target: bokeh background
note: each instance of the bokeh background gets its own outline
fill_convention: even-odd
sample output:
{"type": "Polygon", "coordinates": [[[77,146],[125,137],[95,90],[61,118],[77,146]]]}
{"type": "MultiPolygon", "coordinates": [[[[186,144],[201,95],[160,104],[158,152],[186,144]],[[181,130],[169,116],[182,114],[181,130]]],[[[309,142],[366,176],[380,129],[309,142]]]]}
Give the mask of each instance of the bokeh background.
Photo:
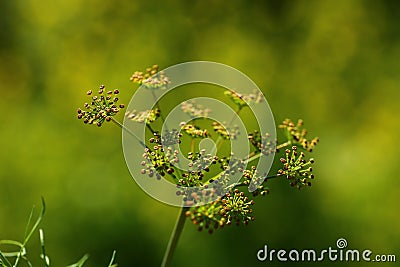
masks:
{"type": "MultiPolygon", "coordinates": [[[[267,264],[256,261],[256,252],[266,244],[271,248],[297,249],[334,247],[338,238],[346,238],[350,248],[371,250],[375,253],[400,255],[400,219],[399,208],[400,192],[398,139],[400,124],[399,98],[400,94],[400,6],[397,1],[207,1],[113,1],[91,0],[51,1],[18,0],[0,2],[0,107],[0,238],[21,240],[32,205],[40,206],[40,196],[45,198],[48,208],[42,227],[45,231],[47,251],[54,266],[63,266],[73,263],[86,253],[91,255],[86,266],[107,266],[113,250],[117,250],[117,262],[122,266],[159,266],[178,210],[157,202],[141,191],[130,176],[123,158],[120,129],[110,124],[100,128],[86,126],[76,119],[76,110],[86,99],[85,92],[103,83],[110,88],[119,88],[127,100],[133,88],[128,79],[133,72],[156,63],[163,67],[191,60],[208,60],[227,64],[244,72],[262,88],[273,111],[277,123],[287,117],[294,119],[303,118],[311,135],[319,135],[321,142],[315,151],[317,179],[310,190],[294,190],[281,180],[270,181],[271,194],[255,204],[256,221],[246,228],[231,227],[213,234],[199,233],[191,223],[186,224],[173,262],[173,266],[261,266],[267,264]]],[[[28,246],[33,263],[39,264],[39,242],[37,233],[28,246]]],[[[311,263],[275,263],[274,266],[299,266],[311,263]]],[[[397,266],[386,262],[383,266],[397,266]]]]}

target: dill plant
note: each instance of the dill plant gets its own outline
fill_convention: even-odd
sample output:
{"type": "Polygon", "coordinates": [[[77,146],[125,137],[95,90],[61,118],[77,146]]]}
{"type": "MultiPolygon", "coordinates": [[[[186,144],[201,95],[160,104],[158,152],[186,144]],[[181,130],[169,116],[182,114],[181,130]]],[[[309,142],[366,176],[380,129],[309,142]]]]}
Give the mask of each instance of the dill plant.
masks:
{"type": "MultiPolygon", "coordinates": [[[[182,205],[162,262],[162,266],[169,266],[185,222],[189,221],[200,231],[205,231],[211,234],[218,230],[231,225],[244,226],[254,221],[256,217],[252,208],[257,198],[265,196],[270,192],[270,188],[266,185],[267,180],[279,178],[286,182],[292,187],[298,189],[305,187],[310,187],[314,178],[313,167],[315,160],[309,156],[319,141],[317,137],[309,138],[302,119],[294,121],[286,119],[277,126],[281,133],[282,139],[272,139],[269,133],[262,133],[257,129],[247,133],[240,132],[235,125],[223,124],[211,120],[209,126],[205,128],[199,125],[197,118],[207,118],[212,111],[208,108],[198,104],[192,99],[179,104],[181,110],[193,119],[188,122],[182,122],[177,129],[169,129],[163,132],[156,122],[161,120],[161,125],[165,119],[165,114],[157,101],[151,110],[131,110],[125,111],[125,118],[138,124],[145,124],[149,138],[145,140],[136,139],[143,146],[143,157],[137,166],[141,169],[140,173],[152,179],[168,179],[176,185],[176,195],[182,196],[182,205]],[[216,136],[216,144],[220,145],[223,141],[230,141],[243,134],[247,134],[247,139],[253,148],[246,159],[236,159],[234,154],[222,155],[213,155],[193,145],[199,140],[212,136],[216,136]],[[279,160],[274,161],[274,166],[279,170],[275,173],[259,173],[253,163],[259,159],[261,155],[268,156],[278,154],[279,160]],[[174,143],[191,149],[186,156],[189,162],[186,169],[182,170],[176,166],[179,161],[178,151],[173,148],[174,143]],[[224,183],[224,179],[233,173],[238,173],[242,176],[238,182],[231,184],[224,183]],[[244,188],[250,185],[252,181],[256,181],[256,187],[249,192],[244,188]],[[213,189],[210,191],[196,190],[200,187],[213,189]],[[210,169],[219,169],[216,174],[211,174],[210,169]],[[188,137],[190,142],[183,144],[188,137]]],[[[114,123],[129,133],[128,129],[113,117],[125,107],[124,103],[119,105],[118,90],[106,90],[102,84],[97,93],[90,90],[87,94],[90,100],[77,110],[77,115],[85,124],[101,126],[108,121],[114,123]]],[[[143,71],[135,71],[129,80],[137,86],[142,86],[149,90],[163,90],[171,83],[170,79],[155,65],[143,71]]],[[[243,110],[247,108],[249,102],[258,103],[263,96],[258,93],[244,95],[228,89],[224,93],[227,102],[231,102],[236,108],[237,116],[243,110]]]]}

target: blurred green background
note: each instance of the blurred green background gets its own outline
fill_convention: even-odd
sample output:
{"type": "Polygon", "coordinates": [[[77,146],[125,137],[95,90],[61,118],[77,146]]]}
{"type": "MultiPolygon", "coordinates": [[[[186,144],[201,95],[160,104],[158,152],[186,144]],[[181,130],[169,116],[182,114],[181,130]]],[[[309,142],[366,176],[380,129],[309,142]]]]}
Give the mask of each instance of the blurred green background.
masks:
{"type": "MultiPolygon", "coordinates": [[[[400,3],[395,1],[236,1],[231,3],[220,1],[107,1],[93,0],[49,1],[18,0],[0,2],[0,77],[2,114],[0,118],[0,239],[22,239],[25,226],[32,204],[40,205],[40,196],[44,197],[49,207],[44,222],[47,250],[54,266],[64,266],[77,260],[86,252],[91,255],[87,266],[106,266],[115,248],[120,266],[159,265],[177,214],[177,209],[157,202],[141,191],[130,176],[123,158],[120,129],[110,124],[101,128],[84,126],[76,117],[76,109],[86,101],[85,92],[103,83],[111,89],[120,88],[126,100],[133,87],[128,80],[133,71],[158,63],[162,68],[192,60],[206,60],[224,63],[244,72],[263,89],[278,123],[285,118],[303,118],[311,136],[318,135],[321,139],[314,156],[317,160],[315,171],[317,179],[311,189],[298,192],[282,181],[271,181],[272,194],[255,203],[256,221],[246,228],[231,227],[213,234],[199,233],[191,223],[186,224],[173,262],[173,266],[260,266],[268,264],[256,261],[256,253],[265,243],[271,248],[297,249],[334,247],[338,238],[346,238],[350,248],[371,250],[375,253],[400,255],[400,216],[399,212],[400,182],[398,175],[399,152],[395,142],[399,138],[400,54],[400,3]]],[[[34,235],[29,246],[33,263],[40,262],[38,235],[34,235]]],[[[274,266],[299,266],[311,263],[275,263],[274,266]]],[[[383,266],[397,266],[386,262],[383,266]]]]}

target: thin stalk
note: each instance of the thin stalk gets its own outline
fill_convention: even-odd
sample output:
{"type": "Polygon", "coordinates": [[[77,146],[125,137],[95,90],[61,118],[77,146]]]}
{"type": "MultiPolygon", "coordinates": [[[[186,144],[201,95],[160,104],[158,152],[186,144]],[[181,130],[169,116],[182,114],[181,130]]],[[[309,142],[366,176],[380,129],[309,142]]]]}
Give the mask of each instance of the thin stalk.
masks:
{"type": "Polygon", "coordinates": [[[246,160],[246,163],[252,162],[252,161],[261,157],[262,153],[260,152],[258,153],[257,153],[254,155],[250,157],[246,160]]]}
{"type": "Polygon", "coordinates": [[[171,235],[168,244],[161,266],[164,267],[170,266],[172,259],[174,253],[181,233],[184,227],[185,220],[186,218],[185,214],[189,209],[189,207],[182,207],[180,210],[175,226],[171,235]]]}
{"type": "Polygon", "coordinates": [[[291,141],[287,141],[287,142],[281,144],[276,147],[277,151],[278,150],[290,145],[291,143],[291,141]]]}
{"type": "Polygon", "coordinates": [[[151,124],[146,123],[146,126],[154,135],[155,131],[156,130],[153,130],[151,126],[149,125],[151,124]]]}
{"type": "Polygon", "coordinates": [[[147,147],[145,143],[141,140],[133,133],[126,127],[122,124],[116,120],[112,117],[111,116],[111,121],[121,128],[121,129],[126,131],[126,132],[137,140],[143,147],[147,147]]]}
{"type": "Polygon", "coordinates": [[[191,152],[194,153],[195,147],[195,141],[193,137],[191,140],[191,146],[190,146],[191,148],[191,152]]]}
{"type": "Polygon", "coordinates": [[[114,249],[112,256],[112,257],[108,266],[108,267],[117,266],[113,264],[115,258],[116,252],[114,249]]]}

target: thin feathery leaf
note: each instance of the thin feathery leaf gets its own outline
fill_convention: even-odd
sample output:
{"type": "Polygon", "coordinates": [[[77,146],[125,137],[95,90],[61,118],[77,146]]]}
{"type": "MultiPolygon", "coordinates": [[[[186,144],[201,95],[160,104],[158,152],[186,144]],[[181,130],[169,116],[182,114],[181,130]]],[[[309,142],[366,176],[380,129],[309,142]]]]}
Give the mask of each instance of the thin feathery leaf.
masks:
{"type": "Polygon", "coordinates": [[[79,261],[71,265],[66,266],[68,267],[82,267],[89,257],[88,253],[87,255],[86,253],[79,261]]]}
{"type": "Polygon", "coordinates": [[[116,255],[116,250],[114,250],[112,256],[112,257],[108,266],[109,267],[114,267],[118,265],[115,263],[113,263],[116,255]]]}

